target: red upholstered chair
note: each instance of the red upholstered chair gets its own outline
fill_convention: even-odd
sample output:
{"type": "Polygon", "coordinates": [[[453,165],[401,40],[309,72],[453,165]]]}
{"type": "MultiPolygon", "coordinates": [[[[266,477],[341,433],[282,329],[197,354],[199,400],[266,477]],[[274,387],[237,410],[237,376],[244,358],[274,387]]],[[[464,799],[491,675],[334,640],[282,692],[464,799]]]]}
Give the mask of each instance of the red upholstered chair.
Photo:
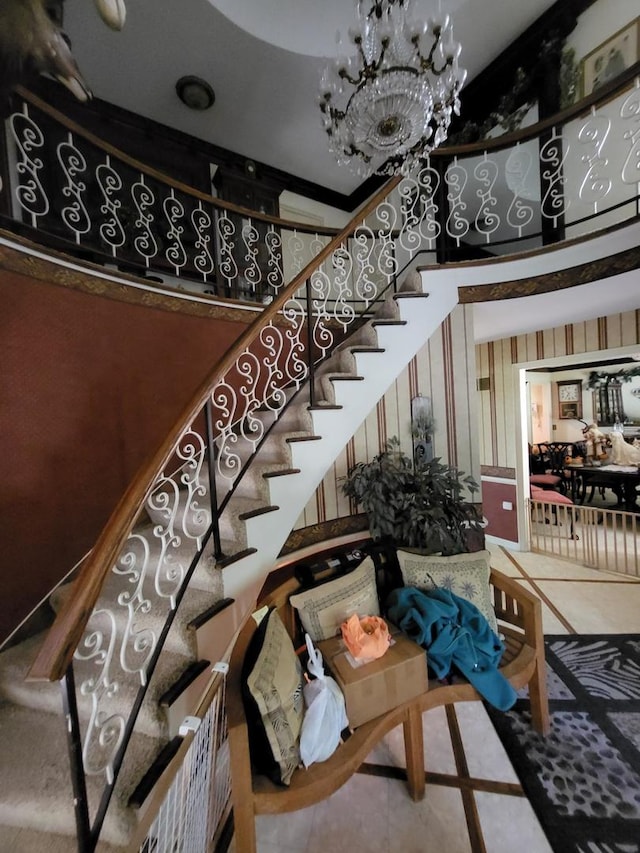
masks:
{"type": "MultiPolygon", "coordinates": [[[[532,484],[530,487],[530,495],[533,500],[543,502],[546,504],[550,504],[551,518],[545,517],[545,523],[550,523],[558,524],[558,515],[557,508],[559,505],[570,506],[574,506],[574,501],[566,495],[559,492],[541,488],[532,484]]],[[[569,519],[570,535],[572,539],[577,537],[574,536],[574,523],[573,514],[569,513],[569,519]]]]}
{"type": "MultiPolygon", "coordinates": [[[[558,488],[562,493],[566,494],[569,490],[571,476],[569,472],[565,470],[565,465],[567,457],[572,457],[580,455],[579,447],[574,442],[545,442],[537,445],[539,452],[545,461],[545,473],[558,478],[558,483],[551,488],[558,488]]],[[[542,483],[534,483],[545,488],[549,487],[542,483]]]]}
{"type": "Polygon", "coordinates": [[[559,474],[548,471],[548,460],[546,456],[542,451],[542,445],[529,445],[529,460],[530,484],[545,489],[560,489],[562,480],[559,474]]]}
{"type": "Polygon", "coordinates": [[[537,474],[531,474],[529,478],[531,487],[536,487],[540,489],[551,490],[559,488],[562,481],[561,477],[550,473],[539,473],[537,474]]]}
{"type": "Polygon", "coordinates": [[[570,505],[573,506],[574,504],[573,500],[566,495],[559,492],[553,491],[531,484],[530,487],[531,498],[549,503],[570,505]]]}

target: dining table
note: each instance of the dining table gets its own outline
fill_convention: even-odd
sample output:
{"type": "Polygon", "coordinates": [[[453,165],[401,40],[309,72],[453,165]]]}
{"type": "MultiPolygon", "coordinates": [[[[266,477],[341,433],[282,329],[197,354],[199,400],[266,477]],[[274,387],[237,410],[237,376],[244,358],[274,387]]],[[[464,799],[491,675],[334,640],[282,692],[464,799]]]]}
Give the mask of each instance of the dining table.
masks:
{"type": "Polygon", "coordinates": [[[637,488],[640,484],[640,467],[635,465],[606,464],[602,465],[566,464],[565,469],[569,476],[571,497],[574,503],[584,504],[587,486],[592,485],[600,486],[605,484],[615,492],[618,501],[615,507],[630,512],[640,512],[640,506],[637,502],[637,488]]]}

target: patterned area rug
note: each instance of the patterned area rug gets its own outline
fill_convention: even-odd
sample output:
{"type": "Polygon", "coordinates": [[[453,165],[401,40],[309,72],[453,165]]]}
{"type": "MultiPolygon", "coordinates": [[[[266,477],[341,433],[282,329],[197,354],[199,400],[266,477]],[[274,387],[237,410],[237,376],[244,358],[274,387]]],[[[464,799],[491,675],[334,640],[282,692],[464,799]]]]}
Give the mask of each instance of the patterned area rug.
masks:
{"type": "Polygon", "coordinates": [[[527,690],[522,691],[514,708],[505,714],[486,707],[555,853],[640,853],[640,635],[545,636],[551,720],[551,734],[545,739],[531,728],[527,690]]]}

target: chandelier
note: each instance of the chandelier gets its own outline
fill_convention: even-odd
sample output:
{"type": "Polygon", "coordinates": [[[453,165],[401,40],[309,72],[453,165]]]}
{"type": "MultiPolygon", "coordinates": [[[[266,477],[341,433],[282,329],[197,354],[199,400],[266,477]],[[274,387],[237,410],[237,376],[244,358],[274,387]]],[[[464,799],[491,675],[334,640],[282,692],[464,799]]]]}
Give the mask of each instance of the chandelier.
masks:
{"type": "Polygon", "coordinates": [[[422,23],[412,18],[412,0],[356,0],[359,27],[349,31],[349,37],[356,47],[356,54],[347,59],[339,57],[324,69],[321,81],[321,111],[331,150],[341,165],[350,165],[360,176],[406,174],[432,150],[445,141],[453,112],[459,116],[459,94],[466,77],[466,71],[458,66],[461,47],[453,38],[451,21],[447,14],[422,23]]]}

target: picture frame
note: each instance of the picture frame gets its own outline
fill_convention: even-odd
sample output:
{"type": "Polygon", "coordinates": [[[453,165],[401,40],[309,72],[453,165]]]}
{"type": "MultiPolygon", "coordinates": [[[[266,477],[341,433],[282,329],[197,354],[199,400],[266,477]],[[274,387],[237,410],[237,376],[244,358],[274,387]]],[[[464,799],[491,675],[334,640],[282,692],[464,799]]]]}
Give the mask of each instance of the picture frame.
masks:
{"type": "Polygon", "coordinates": [[[578,419],[582,416],[581,407],[578,403],[573,402],[571,403],[561,403],[559,406],[559,419],[578,419]]]}
{"type": "Polygon", "coordinates": [[[632,65],[637,62],[640,56],[640,16],[619,30],[584,57],[581,62],[582,97],[585,97],[612,80],[632,65]]]}

